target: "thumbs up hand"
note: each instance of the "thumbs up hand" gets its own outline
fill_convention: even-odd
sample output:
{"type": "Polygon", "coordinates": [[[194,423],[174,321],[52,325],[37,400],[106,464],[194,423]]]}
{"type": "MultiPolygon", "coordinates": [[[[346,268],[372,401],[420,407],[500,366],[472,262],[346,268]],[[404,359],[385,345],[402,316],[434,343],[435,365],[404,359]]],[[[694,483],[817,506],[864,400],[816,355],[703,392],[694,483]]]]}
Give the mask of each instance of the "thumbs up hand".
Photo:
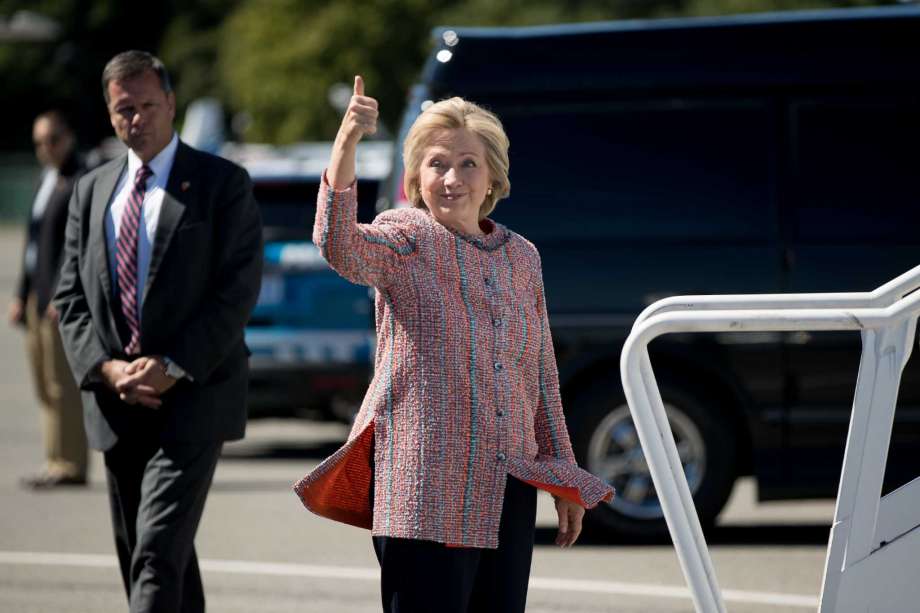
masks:
{"type": "Polygon", "coordinates": [[[356,149],[358,143],[364,136],[373,134],[377,132],[378,106],[377,100],[364,95],[364,83],[361,76],[355,76],[354,91],[345,113],[335,141],[326,175],[329,185],[338,190],[344,190],[351,186],[355,180],[356,149]]]}
{"type": "Polygon", "coordinates": [[[339,131],[339,136],[344,140],[343,144],[354,145],[365,135],[371,135],[377,132],[378,104],[376,99],[364,95],[364,84],[362,76],[355,76],[354,91],[342,121],[339,131]]]}

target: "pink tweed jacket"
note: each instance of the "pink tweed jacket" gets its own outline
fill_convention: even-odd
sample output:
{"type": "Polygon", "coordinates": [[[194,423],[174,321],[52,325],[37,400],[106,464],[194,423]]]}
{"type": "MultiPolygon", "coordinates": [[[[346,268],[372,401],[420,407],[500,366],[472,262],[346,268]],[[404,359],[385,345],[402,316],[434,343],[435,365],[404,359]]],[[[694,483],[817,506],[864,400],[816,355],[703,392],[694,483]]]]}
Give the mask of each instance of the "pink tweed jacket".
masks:
{"type": "Polygon", "coordinates": [[[324,183],[319,192],[313,240],[332,267],[348,280],[376,287],[377,344],[374,376],[346,444],[295,485],[295,491],[309,510],[339,521],[372,529],[374,535],[430,540],[450,545],[497,548],[504,488],[508,474],[589,508],[613,496],[612,487],[576,466],[565,424],[544,297],[539,253],[529,241],[488,219],[483,222],[485,237],[466,236],[443,226],[422,209],[386,210],[369,225],[356,224],[356,187],[336,192],[324,183]]]}

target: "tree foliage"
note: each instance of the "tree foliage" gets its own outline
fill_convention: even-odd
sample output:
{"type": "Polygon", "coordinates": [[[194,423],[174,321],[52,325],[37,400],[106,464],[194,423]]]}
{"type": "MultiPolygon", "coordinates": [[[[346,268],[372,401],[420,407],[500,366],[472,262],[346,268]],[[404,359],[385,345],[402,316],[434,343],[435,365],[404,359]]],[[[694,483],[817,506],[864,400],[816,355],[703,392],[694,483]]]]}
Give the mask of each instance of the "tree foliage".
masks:
{"type": "Polygon", "coordinates": [[[0,95],[9,127],[0,134],[0,149],[21,148],[28,143],[32,117],[46,107],[62,106],[76,116],[83,143],[94,143],[110,133],[99,84],[102,66],[118,51],[136,47],[156,53],[168,64],[174,79],[180,111],[194,98],[205,95],[219,97],[232,113],[243,113],[251,119],[245,139],[278,143],[330,138],[337,128],[340,114],[328,101],[329,88],[336,83],[350,84],[354,73],[364,75],[368,93],[380,99],[383,124],[394,127],[411,83],[416,79],[430,45],[430,31],[436,25],[527,25],[626,18],[646,18],[896,3],[892,0],[537,0],[201,0],[191,3],[169,0],[138,6],[113,0],[0,0],[0,16],[8,18],[21,9],[34,11],[55,19],[63,28],[58,40],[47,43],[0,43],[0,95]]]}
{"type": "Polygon", "coordinates": [[[159,56],[169,68],[172,74],[179,108],[184,108],[194,99],[206,96],[223,97],[224,89],[216,69],[223,20],[238,6],[237,0],[198,0],[177,11],[163,33],[159,46],[159,56]]]}
{"type": "Polygon", "coordinates": [[[350,84],[355,74],[363,74],[369,91],[379,98],[385,123],[392,122],[402,106],[406,92],[424,56],[427,44],[427,31],[432,22],[431,3],[421,0],[360,0],[299,2],[295,0],[277,0],[270,3],[246,1],[225,21],[221,37],[218,69],[232,108],[245,110],[253,120],[246,136],[250,140],[280,142],[332,137],[338,125],[340,111],[334,109],[328,99],[329,88],[336,83],[350,84]]]}
{"type": "Polygon", "coordinates": [[[0,43],[0,98],[8,126],[0,135],[0,147],[8,149],[30,142],[32,118],[43,110],[53,107],[62,108],[75,118],[78,134],[84,142],[95,142],[101,134],[111,130],[102,100],[100,78],[105,62],[118,51],[133,48],[157,51],[163,31],[171,18],[173,2],[166,1],[141,8],[128,3],[80,0],[0,0],[0,15],[8,19],[20,11],[32,11],[55,20],[61,27],[60,37],[54,41],[38,43],[22,42],[0,43]]]}

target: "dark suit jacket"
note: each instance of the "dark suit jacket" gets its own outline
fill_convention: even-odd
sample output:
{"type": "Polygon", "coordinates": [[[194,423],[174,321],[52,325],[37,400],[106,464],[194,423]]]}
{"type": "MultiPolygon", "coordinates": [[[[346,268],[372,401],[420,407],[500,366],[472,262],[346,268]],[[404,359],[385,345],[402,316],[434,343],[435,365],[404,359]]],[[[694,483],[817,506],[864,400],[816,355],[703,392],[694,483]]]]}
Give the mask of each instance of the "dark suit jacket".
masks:
{"type": "Polygon", "coordinates": [[[38,312],[42,315],[51,300],[61,265],[61,257],[63,249],[68,205],[75,183],[85,170],[77,155],[73,153],[59,170],[58,180],[45,208],[43,215],[36,219],[30,215],[26,231],[26,247],[30,243],[35,244],[36,256],[35,268],[30,272],[26,268],[24,259],[16,294],[24,304],[31,292],[36,294],[38,312]]]}
{"type": "Polygon", "coordinates": [[[206,442],[241,438],[245,431],[249,352],[244,343],[244,328],[258,297],[263,256],[261,221],[247,172],[227,160],[198,151],[180,142],[169,178],[157,226],[145,296],[141,309],[141,345],[144,355],[162,354],[177,362],[194,380],[182,379],[163,396],[163,406],[157,410],[125,404],[100,381],[97,366],[106,359],[125,358],[123,341],[118,330],[119,305],[112,293],[112,276],[108,266],[104,220],[116,183],[128,164],[124,155],[81,178],[70,201],[63,266],[54,303],[60,312],[60,326],[68,359],[83,394],[87,434],[91,447],[108,451],[120,437],[160,437],[165,441],[206,442]]]}

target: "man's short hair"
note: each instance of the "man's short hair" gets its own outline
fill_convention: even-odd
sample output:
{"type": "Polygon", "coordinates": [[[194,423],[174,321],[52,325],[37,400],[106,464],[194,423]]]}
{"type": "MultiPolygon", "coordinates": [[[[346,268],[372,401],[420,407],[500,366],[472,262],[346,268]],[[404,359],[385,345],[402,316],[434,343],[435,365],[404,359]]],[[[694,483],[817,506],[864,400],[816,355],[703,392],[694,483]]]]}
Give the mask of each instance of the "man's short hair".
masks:
{"type": "Polygon", "coordinates": [[[49,109],[36,116],[33,122],[33,125],[40,120],[47,120],[53,123],[56,128],[61,129],[72,134],[73,130],[72,124],[68,116],[63,112],[57,109],[49,109]]]}
{"type": "Polygon", "coordinates": [[[123,81],[138,77],[148,71],[153,71],[158,77],[162,90],[167,93],[173,90],[168,72],[162,61],[152,54],[137,50],[130,50],[116,54],[106,65],[102,74],[102,83],[104,98],[107,105],[109,101],[108,85],[113,80],[123,81]]]}

